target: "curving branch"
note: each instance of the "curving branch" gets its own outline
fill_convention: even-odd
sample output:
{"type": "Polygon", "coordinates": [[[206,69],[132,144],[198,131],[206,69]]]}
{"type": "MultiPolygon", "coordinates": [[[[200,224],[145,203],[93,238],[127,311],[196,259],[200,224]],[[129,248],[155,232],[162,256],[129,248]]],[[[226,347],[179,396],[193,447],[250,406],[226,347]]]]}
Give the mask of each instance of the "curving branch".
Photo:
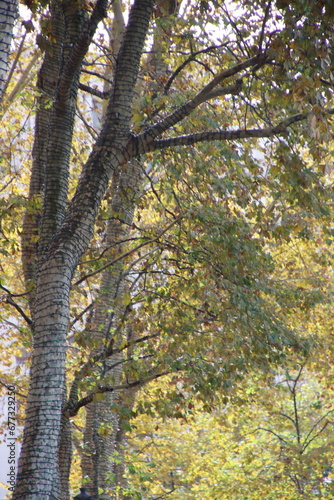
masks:
{"type": "Polygon", "coordinates": [[[13,299],[13,297],[18,297],[26,295],[26,293],[20,294],[12,294],[7,288],[2,285],[0,285],[0,289],[1,287],[6,293],[2,299],[5,303],[12,305],[19,313],[26,322],[30,328],[32,325],[32,321],[31,319],[24,311],[13,299]]]}
{"type": "Polygon", "coordinates": [[[254,67],[258,68],[263,66],[270,61],[269,60],[266,54],[259,54],[230,68],[224,70],[209,82],[197,95],[159,122],[154,125],[138,136],[138,141],[146,141],[153,140],[191,114],[197,107],[208,99],[212,91],[226,79],[239,73],[249,68],[254,67]]]}
{"type": "Polygon", "coordinates": [[[122,260],[141,248],[149,244],[153,243],[157,241],[174,225],[183,217],[181,215],[174,220],[162,231],[155,237],[151,239],[146,240],[135,247],[127,251],[120,255],[116,258],[111,261],[107,262],[107,263],[96,270],[84,276],[75,282],[73,286],[77,286],[87,279],[100,273],[109,267],[114,265],[121,260],[122,260]]]}
{"type": "Polygon", "coordinates": [[[178,67],[169,78],[167,82],[164,87],[163,91],[166,95],[167,94],[172,84],[175,79],[184,68],[190,63],[195,60],[197,56],[204,53],[208,53],[220,48],[225,47],[229,44],[227,43],[223,43],[225,44],[217,45],[213,45],[208,47],[204,49],[199,50],[193,53],[182,63],[178,66],[178,67]]]}
{"type": "Polygon", "coordinates": [[[13,385],[9,383],[6,383],[1,380],[0,381],[0,385],[1,385],[7,389],[7,390],[12,392],[16,395],[22,398],[26,399],[27,397],[28,396],[24,394],[15,389],[13,389],[13,385]]]}
{"type": "Polygon", "coordinates": [[[10,295],[8,295],[5,300],[5,302],[13,306],[19,313],[21,315],[28,325],[30,328],[32,325],[32,321],[30,318],[23,310],[12,298],[10,295]]]}
{"type": "Polygon", "coordinates": [[[210,131],[197,133],[153,141],[150,143],[142,145],[143,146],[138,148],[140,153],[145,153],[157,150],[161,150],[177,146],[189,146],[199,142],[218,141],[236,140],[240,139],[255,138],[268,138],[277,135],[283,135],[287,133],[286,127],[283,129],[275,127],[269,127],[262,129],[249,129],[241,130],[241,129],[230,131],[210,131]]]}
{"type": "Polygon", "coordinates": [[[327,421],[322,425],[321,429],[317,432],[311,437],[312,434],[315,430],[320,424],[322,422],[331,414],[334,412],[334,410],[330,410],[327,412],[318,420],[315,423],[311,428],[305,438],[302,447],[302,451],[305,451],[308,446],[318,437],[329,424],[333,424],[333,422],[329,420],[325,420],[327,421]]]}

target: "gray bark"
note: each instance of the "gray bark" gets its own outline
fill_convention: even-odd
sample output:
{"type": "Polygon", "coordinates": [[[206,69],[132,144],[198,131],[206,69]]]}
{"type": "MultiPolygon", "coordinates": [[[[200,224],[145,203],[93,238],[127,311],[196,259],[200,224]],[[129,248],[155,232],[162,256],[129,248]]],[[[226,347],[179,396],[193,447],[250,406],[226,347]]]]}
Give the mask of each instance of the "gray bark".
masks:
{"type": "Polygon", "coordinates": [[[1,0],[0,3],[0,103],[2,102],[6,84],[7,76],[9,69],[9,58],[13,36],[13,27],[18,14],[18,0],[1,0]]]}
{"type": "Polygon", "coordinates": [[[59,448],[61,436],[63,405],[66,395],[65,377],[66,339],[69,317],[69,295],[73,273],[92,236],[96,214],[107,187],[109,179],[116,168],[128,159],[126,147],[129,137],[132,98],[138,72],[140,58],[152,9],[152,1],[140,0],[135,3],[130,16],[128,34],[125,38],[118,59],[112,97],[108,106],[105,125],[84,169],[75,195],[66,213],[68,162],[74,114],[71,110],[75,104],[75,93],[78,87],[78,70],[89,45],[98,21],[104,13],[105,1],[98,2],[90,20],[71,50],[70,55],[59,79],[50,121],[49,130],[56,133],[47,151],[48,172],[46,177],[45,200],[41,228],[40,255],[33,308],[34,334],[34,345],[30,378],[30,384],[22,449],[16,486],[13,498],[35,499],[60,498],[60,478],[59,467],[59,448]],[[61,103],[64,107],[65,121],[61,118],[61,103]],[[57,160],[57,149],[61,148],[60,160],[57,160]],[[64,125],[60,133],[56,123],[64,125]],[[55,182],[60,192],[60,197],[55,190],[55,182]]]}

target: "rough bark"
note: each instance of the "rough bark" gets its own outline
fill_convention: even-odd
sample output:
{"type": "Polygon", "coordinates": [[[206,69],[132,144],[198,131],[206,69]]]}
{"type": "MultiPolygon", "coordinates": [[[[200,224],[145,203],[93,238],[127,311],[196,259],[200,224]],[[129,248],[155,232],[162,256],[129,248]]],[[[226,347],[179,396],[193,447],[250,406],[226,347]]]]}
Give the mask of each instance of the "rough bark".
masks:
{"type": "Polygon", "coordinates": [[[68,303],[68,296],[70,288],[71,270],[71,257],[59,252],[45,261],[41,269],[36,289],[36,297],[34,311],[34,351],[30,375],[31,380],[27,404],[26,419],[23,436],[23,442],[18,471],[17,482],[13,498],[41,499],[54,497],[59,498],[60,491],[58,461],[58,450],[60,438],[62,405],[65,395],[65,364],[67,327],[69,310],[68,303]]]}
{"type": "Polygon", "coordinates": [[[72,92],[78,89],[78,69],[87,50],[98,20],[104,14],[105,2],[97,2],[90,21],[86,26],[85,37],[81,36],[73,47],[58,84],[49,127],[56,132],[56,117],[61,121],[59,102],[65,106],[65,143],[61,152],[61,161],[57,163],[55,144],[62,148],[62,140],[58,133],[52,147],[48,147],[48,162],[49,178],[46,178],[45,200],[41,228],[40,255],[34,303],[34,341],[29,391],[22,449],[16,486],[13,498],[35,499],[60,498],[60,482],[54,480],[59,477],[59,448],[62,424],[63,403],[66,397],[65,376],[66,339],[69,317],[69,296],[72,276],[80,257],[87,247],[92,235],[97,210],[106,191],[109,179],[114,171],[129,157],[126,148],[129,137],[132,98],[138,72],[140,58],[152,9],[152,1],[138,0],[130,13],[128,32],[118,56],[115,80],[111,100],[108,106],[105,124],[99,138],[85,167],[76,192],[66,214],[64,210],[67,200],[67,173],[65,168],[68,161],[73,114],[71,110],[75,102],[72,92]],[[61,191],[61,198],[55,192],[51,182],[56,182],[61,191]],[[55,195],[57,203],[55,212],[50,213],[55,195]],[[57,164],[60,172],[55,172],[57,164]]]}
{"type": "Polygon", "coordinates": [[[0,104],[2,101],[6,86],[7,76],[9,69],[9,58],[13,34],[14,23],[18,14],[18,0],[1,0],[0,3],[0,104]]]}
{"type": "Polygon", "coordinates": [[[35,127],[34,142],[32,154],[32,164],[28,199],[32,209],[26,211],[23,222],[22,245],[22,258],[25,281],[27,290],[30,292],[30,304],[31,316],[33,313],[33,291],[35,286],[36,270],[38,251],[39,226],[41,219],[41,210],[36,208],[41,202],[45,185],[46,170],[48,165],[47,158],[47,152],[49,136],[49,127],[51,112],[51,108],[48,104],[53,100],[58,79],[61,72],[63,41],[65,34],[65,30],[63,10],[58,1],[53,1],[50,6],[52,23],[52,34],[55,40],[52,44],[51,49],[45,53],[43,63],[38,74],[37,82],[37,86],[39,93],[35,123],[35,127]]]}

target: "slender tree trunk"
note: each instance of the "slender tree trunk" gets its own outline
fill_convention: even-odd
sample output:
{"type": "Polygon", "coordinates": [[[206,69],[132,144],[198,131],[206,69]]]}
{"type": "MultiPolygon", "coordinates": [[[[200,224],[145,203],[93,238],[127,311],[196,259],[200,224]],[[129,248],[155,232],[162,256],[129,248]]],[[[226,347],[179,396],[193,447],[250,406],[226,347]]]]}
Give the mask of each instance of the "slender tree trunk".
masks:
{"type": "Polygon", "coordinates": [[[2,101],[6,86],[7,75],[9,68],[9,59],[11,44],[13,36],[13,26],[18,14],[18,0],[0,0],[0,104],[2,101]]]}
{"type": "MultiPolygon", "coordinates": [[[[103,494],[99,495],[98,488],[102,488],[106,492],[111,492],[115,487],[115,461],[113,457],[117,449],[116,445],[120,422],[120,417],[113,407],[116,402],[119,407],[120,393],[116,391],[111,394],[106,394],[102,400],[90,405],[86,408],[86,423],[84,439],[84,453],[82,459],[82,469],[83,477],[95,499],[105,498],[103,494]]],[[[141,167],[139,161],[131,161],[119,172],[115,173],[110,195],[111,201],[109,210],[112,215],[108,223],[106,239],[106,248],[113,247],[109,254],[111,259],[121,255],[124,250],[123,241],[127,239],[133,219],[134,210],[141,183],[141,167]]],[[[112,339],[115,350],[124,339],[124,329],[119,327],[125,307],[123,303],[123,299],[127,286],[124,276],[124,262],[120,261],[103,273],[100,291],[96,302],[95,311],[90,325],[92,338],[98,341],[100,350],[103,343],[109,343],[112,339]]],[[[118,385],[121,379],[123,370],[122,366],[123,354],[117,354],[109,357],[100,378],[109,381],[111,385],[118,385]]]]}
{"type": "MultiPolygon", "coordinates": [[[[88,406],[86,410],[86,421],[84,437],[84,452],[82,458],[82,470],[83,480],[96,500],[105,500],[107,493],[115,495],[116,489],[118,498],[122,498],[126,483],[125,478],[124,447],[126,443],[126,434],[121,422],[120,411],[125,406],[130,410],[134,404],[136,389],[130,389],[125,396],[116,391],[105,395],[104,399],[88,406]],[[118,412],[113,409],[117,401],[118,412]],[[105,492],[99,495],[98,488],[105,492]]],[[[139,158],[130,162],[114,175],[111,192],[108,197],[111,201],[108,209],[112,215],[108,222],[106,242],[106,248],[118,242],[110,254],[110,260],[115,259],[123,253],[124,247],[121,242],[127,239],[130,233],[137,201],[141,188],[143,173],[139,158]]],[[[103,274],[101,287],[96,303],[93,320],[90,324],[92,336],[101,346],[103,342],[110,341],[113,329],[119,332],[114,339],[115,348],[126,339],[126,329],[117,327],[125,308],[122,304],[124,293],[127,288],[123,269],[124,263],[120,262],[111,269],[107,269],[103,274]]],[[[140,96],[147,91],[154,93],[158,92],[160,86],[158,82],[165,76],[168,68],[162,59],[162,30],[156,28],[152,53],[148,63],[156,78],[138,91],[140,96]]],[[[120,42],[123,32],[122,16],[119,3],[114,4],[114,30],[110,46],[112,54],[118,53],[120,42]]],[[[122,356],[118,354],[108,359],[107,374],[113,384],[118,384],[122,376],[122,356]],[[118,365],[114,368],[108,368],[113,365],[118,365]]],[[[160,17],[171,14],[159,11],[160,17]]],[[[169,42],[164,35],[164,44],[169,42]]]]}

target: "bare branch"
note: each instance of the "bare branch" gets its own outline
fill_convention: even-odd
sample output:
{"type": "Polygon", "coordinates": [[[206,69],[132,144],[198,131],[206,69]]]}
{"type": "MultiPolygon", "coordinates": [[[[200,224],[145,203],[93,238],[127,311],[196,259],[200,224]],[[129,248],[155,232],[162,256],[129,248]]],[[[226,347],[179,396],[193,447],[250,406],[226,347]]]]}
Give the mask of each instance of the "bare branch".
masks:
{"type": "Polygon", "coordinates": [[[23,310],[13,299],[11,294],[9,293],[3,297],[3,301],[11,305],[16,309],[26,322],[30,328],[32,325],[32,321],[30,318],[23,310]]]}
{"type": "Polygon", "coordinates": [[[275,436],[279,441],[284,443],[290,446],[290,443],[285,439],[277,433],[275,432],[271,429],[260,427],[257,428],[258,432],[259,430],[267,432],[275,436]]]}
{"type": "Polygon", "coordinates": [[[91,310],[91,309],[94,305],[94,303],[91,303],[80,312],[72,321],[69,327],[69,330],[71,330],[75,323],[81,319],[87,312],[91,310]]]}
{"type": "Polygon", "coordinates": [[[15,294],[13,293],[7,288],[1,284],[0,283],[0,288],[4,290],[6,293],[12,297],[22,297],[28,295],[28,292],[24,292],[20,294],[15,294]]]}
{"type": "Polygon", "coordinates": [[[167,82],[164,87],[164,93],[167,94],[173,82],[178,75],[185,67],[187,65],[191,62],[194,61],[197,56],[201,54],[210,52],[223,47],[227,45],[227,43],[223,43],[225,44],[217,45],[219,46],[213,45],[201,50],[199,50],[191,54],[173,73],[169,78],[167,82]]]}
{"type": "Polygon", "coordinates": [[[79,107],[77,107],[77,113],[79,117],[83,123],[87,131],[93,139],[97,139],[96,138],[98,134],[94,128],[88,123],[84,116],[79,107]]]}
{"type": "Polygon", "coordinates": [[[99,78],[105,81],[109,84],[112,85],[113,82],[109,79],[105,77],[106,76],[97,72],[88,70],[86,69],[82,69],[81,72],[87,74],[98,77],[99,78]]]}
{"type": "Polygon", "coordinates": [[[13,391],[13,385],[8,383],[6,383],[1,380],[0,381],[0,385],[4,386],[5,387],[10,391],[14,393],[18,396],[25,399],[27,398],[27,396],[19,392],[15,389],[13,391]]]}
{"type": "Polygon", "coordinates": [[[259,48],[260,52],[262,50],[262,46],[263,44],[265,27],[268,20],[271,7],[271,0],[269,0],[265,10],[265,13],[262,25],[259,41],[259,48]]]}
{"type": "Polygon", "coordinates": [[[319,424],[331,414],[334,410],[330,410],[324,414],[311,428],[304,440],[303,447],[303,451],[307,448],[312,441],[317,438],[329,423],[333,423],[328,420],[326,422],[320,431],[319,431],[311,438],[312,433],[313,433],[319,424]]]}
{"type": "Polygon", "coordinates": [[[280,417],[288,419],[291,423],[293,423],[294,426],[295,424],[295,423],[294,419],[290,416],[282,412],[283,413],[278,413],[278,417],[279,415],[280,417]]]}
{"type": "Polygon", "coordinates": [[[90,94],[100,98],[102,99],[106,99],[109,98],[110,94],[110,91],[101,91],[97,89],[91,87],[82,83],[79,84],[79,89],[84,91],[90,94]]]}

